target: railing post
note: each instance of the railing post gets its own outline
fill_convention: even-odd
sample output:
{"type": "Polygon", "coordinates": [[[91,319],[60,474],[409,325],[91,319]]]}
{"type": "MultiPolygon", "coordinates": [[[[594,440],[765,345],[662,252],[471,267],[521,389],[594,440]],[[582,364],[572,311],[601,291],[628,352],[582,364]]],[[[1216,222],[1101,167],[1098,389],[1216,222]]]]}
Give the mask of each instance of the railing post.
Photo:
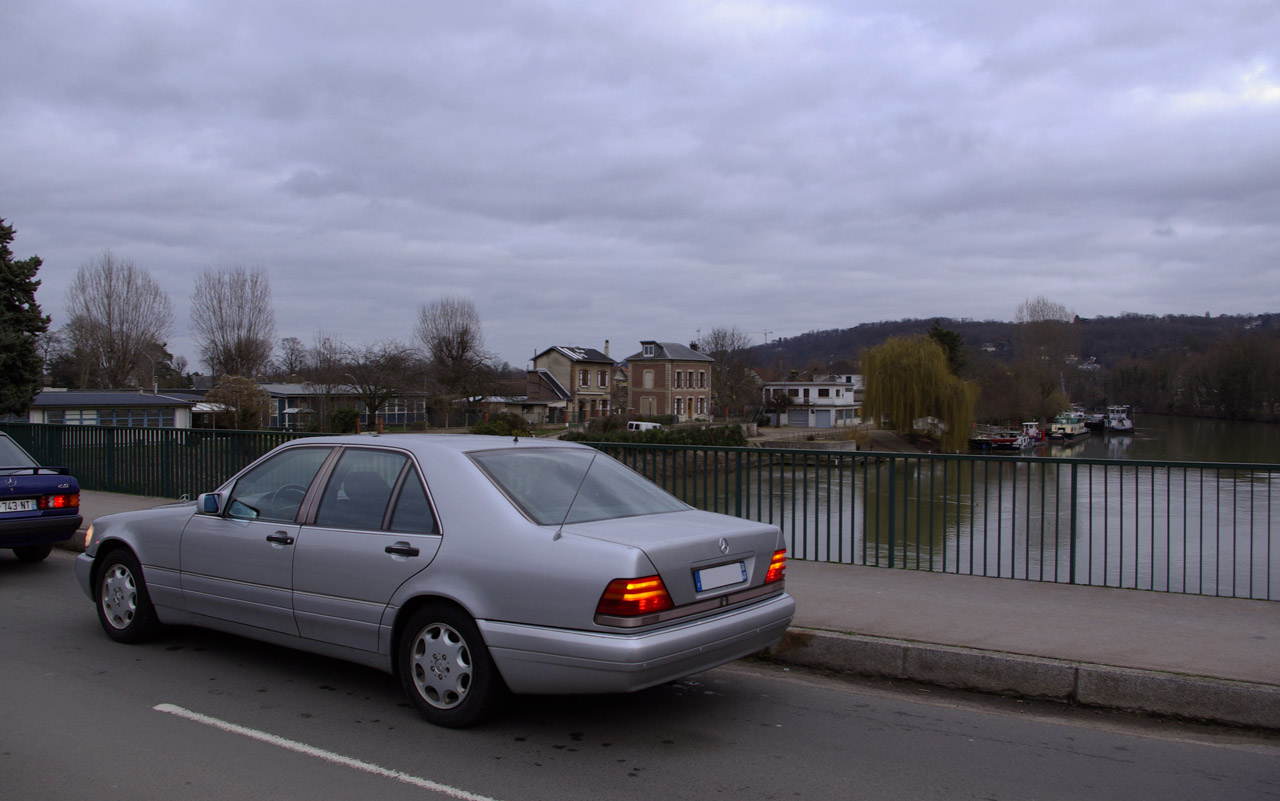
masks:
{"type": "Polygon", "coordinates": [[[739,518],[743,518],[742,509],[743,479],[742,468],[742,453],[740,450],[735,452],[735,516],[739,518]]]}
{"type": "Polygon", "coordinates": [[[888,460],[889,464],[888,476],[889,484],[888,540],[889,548],[889,568],[895,568],[896,536],[896,458],[891,456],[888,460]]]}
{"type": "Polygon", "coordinates": [[[1069,569],[1069,583],[1077,584],[1077,521],[1078,463],[1073,461],[1071,465],[1070,496],[1070,546],[1069,569]]]}

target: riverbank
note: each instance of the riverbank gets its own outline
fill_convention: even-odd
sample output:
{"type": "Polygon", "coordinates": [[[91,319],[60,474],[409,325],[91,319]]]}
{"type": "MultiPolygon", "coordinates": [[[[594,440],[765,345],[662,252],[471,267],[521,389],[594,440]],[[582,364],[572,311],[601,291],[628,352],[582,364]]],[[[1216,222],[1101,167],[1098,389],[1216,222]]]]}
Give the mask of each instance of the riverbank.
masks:
{"type": "MultiPolygon", "coordinates": [[[[757,428],[757,435],[748,438],[749,444],[770,447],[786,448],[791,444],[804,447],[810,447],[815,443],[829,443],[835,450],[837,446],[848,446],[852,444],[852,440],[825,439],[824,435],[831,435],[840,429],[808,429],[788,427],[763,427],[757,428]]],[[[866,426],[861,429],[857,438],[857,449],[880,452],[903,453],[922,453],[926,452],[899,435],[882,429],[866,426]]]]}

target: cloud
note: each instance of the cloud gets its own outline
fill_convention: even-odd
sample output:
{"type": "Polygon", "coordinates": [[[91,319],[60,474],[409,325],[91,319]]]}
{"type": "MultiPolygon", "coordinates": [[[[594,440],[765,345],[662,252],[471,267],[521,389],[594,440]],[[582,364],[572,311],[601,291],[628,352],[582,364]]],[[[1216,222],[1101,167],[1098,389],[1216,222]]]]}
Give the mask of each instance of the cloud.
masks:
{"type": "Polygon", "coordinates": [[[308,341],[321,328],[353,342],[410,337],[417,306],[447,293],[475,299],[492,348],[515,363],[554,343],[630,350],[643,338],[683,341],[720,324],[783,335],[895,317],[939,315],[1009,319],[1022,299],[1042,293],[1082,314],[1273,311],[1280,299],[1274,276],[1280,165],[1280,13],[1268,3],[1115,3],[1042,8],[998,0],[863,2],[438,3],[138,3],[124,11],[95,3],[52,0],[15,14],[0,64],[8,78],[0,96],[0,214],[19,229],[14,252],[43,256],[41,302],[58,320],[63,292],[76,268],[106,248],[150,270],[180,306],[175,342],[191,357],[182,314],[194,276],[205,267],[237,263],[264,266],[272,276],[280,333],[308,341]]]}

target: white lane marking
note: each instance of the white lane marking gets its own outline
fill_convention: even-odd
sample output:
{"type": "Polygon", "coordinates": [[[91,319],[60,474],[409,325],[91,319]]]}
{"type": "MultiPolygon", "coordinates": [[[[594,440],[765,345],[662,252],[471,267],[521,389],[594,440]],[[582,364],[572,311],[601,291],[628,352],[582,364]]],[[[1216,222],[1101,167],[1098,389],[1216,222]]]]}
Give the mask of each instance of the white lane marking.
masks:
{"type": "Polygon", "coordinates": [[[154,710],[217,728],[227,732],[237,734],[282,748],[375,775],[388,778],[464,801],[497,801],[490,797],[472,793],[398,771],[389,769],[292,740],[225,721],[198,713],[170,704],[160,704],[153,707],[154,710]]]}

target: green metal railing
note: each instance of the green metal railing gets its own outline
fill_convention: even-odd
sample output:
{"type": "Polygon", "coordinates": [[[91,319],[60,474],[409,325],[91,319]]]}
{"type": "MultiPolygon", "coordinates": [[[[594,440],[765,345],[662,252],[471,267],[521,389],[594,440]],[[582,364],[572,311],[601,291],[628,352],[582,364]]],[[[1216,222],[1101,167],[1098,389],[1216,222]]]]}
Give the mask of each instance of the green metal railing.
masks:
{"type": "Polygon", "coordinates": [[[1149,462],[1011,456],[907,454],[748,448],[715,448],[603,443],[595,445],[696,507],[780,526],[794,558],[1020,579],[1260,599],[1280,600],[1280,465],[1149,462]]]}
{"type": "Polygon", "coordinates": [[[66,466],[84,489],[171,498],[190,497],[215,488],[243,467],[283,442],[307,435],[277,432],[87,426],[69,426],[2,423],[0,428],[43,464],[66,466]]]}
{"type": "MultiPolygon", "coordinates": [[[[1019,579],[1280,601],[1280,465],[1120,461],[1014,456],[971,456],[599,443],[595,445],[695,507],[780,526],[793,558],[1019,579]]],[[[209,491],[274,446],[302,435],[286,433],[61,426],[3,423],[0,427],[45,464],[67,465],[85,489],[174,498],[209,491]]]]}

